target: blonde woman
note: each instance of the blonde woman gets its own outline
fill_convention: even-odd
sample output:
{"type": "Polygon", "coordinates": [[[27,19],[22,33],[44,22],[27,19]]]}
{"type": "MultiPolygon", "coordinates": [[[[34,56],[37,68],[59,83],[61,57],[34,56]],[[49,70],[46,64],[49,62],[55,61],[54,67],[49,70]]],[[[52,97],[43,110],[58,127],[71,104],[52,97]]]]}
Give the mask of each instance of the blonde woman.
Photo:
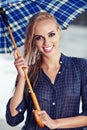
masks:
{"type": "Polygon", "coordinates": [[[73,57],[69,57],[62,54],[59,48],[59,43],[61,34],[61,30],[55,18],[50,14],[43,12],[44,13],[39,13],[35,15],[31,18],[27,27],[25,44],[24,53],[24,59],[23,57],[17,58],[17,51],[14,52],[15,61],[14,63],[18,73],[14,94],[10,100],[8,102],[6,110],[6,119],[9,125],[14,126],[15,126],[24,120],[24,114],[27,110],[27,114],[25,124],[23,128],[21,129],[26,130],[42,130],[40,129],[46,130],[55,129],[55,130],[59,129],[68,130],[81,130],[84,128],[83,127],[87,126],[87,60],[85,59],[73,57]],[[36,95],[42,111],[38,111],[38,114],[41,120],[44,124],[45,126],[44,128],[40,128],[37,124],[34,117],[33,110],[35,109],[29,93],[27,89],[27,86],[24,74],[22,69],[23,67],[27,69],[26,70],[29,76],[31,83],[31,84],[36,95]],[[80,113],[79,114],[80,97],[82,100],[82,112],[80,113]]]}

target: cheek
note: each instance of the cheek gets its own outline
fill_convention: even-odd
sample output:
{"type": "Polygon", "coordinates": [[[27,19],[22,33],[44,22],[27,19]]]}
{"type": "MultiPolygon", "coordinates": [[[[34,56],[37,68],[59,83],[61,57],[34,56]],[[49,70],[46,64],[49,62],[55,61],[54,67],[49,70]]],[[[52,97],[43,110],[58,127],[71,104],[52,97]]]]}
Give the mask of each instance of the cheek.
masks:
{"type": "Polygon", "coordinates": [[[59,48],[59,39],[57,39],[59,38],[55,39],[54,44],[55,47],[58,48],[59,48]]]}
{"type": "Polygon", "coordinates": [[[36,42],[35,44],[38,50],[39,49],[40,51],[40,49],[42,46],[42,45],[36,42]]]}
{"type": "Polygon", "coordinates": [[[55,40],[58,44],[60,40],[60,35],[58,34],[55,39],[55,40]]]}
{"type": "Polygon", "coordinates": [[[59,37],[55,37],[54,42],[55,44],[59,44],[59,37]]]}

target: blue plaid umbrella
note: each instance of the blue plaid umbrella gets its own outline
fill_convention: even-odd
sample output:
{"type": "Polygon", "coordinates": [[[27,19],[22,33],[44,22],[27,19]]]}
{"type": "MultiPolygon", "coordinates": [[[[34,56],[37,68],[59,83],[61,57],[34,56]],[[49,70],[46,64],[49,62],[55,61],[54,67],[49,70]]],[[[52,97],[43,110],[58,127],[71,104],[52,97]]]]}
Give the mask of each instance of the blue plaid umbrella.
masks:
{"type": "Polygon", "coordinates": [[[10,5],[16,2],[19,2],[23,0],[0,0],[0,8],[9,6],[10,5]]]}
{"type": "MultiPolygon", "coordinates": [[[[18,47],[22,46],[24,44],[25,32],[26,27],[28,23],[28,19],[34,14],[40,11],[46,11],[54,15],[56,18],[58,22],[62,29],[66,29],[72,22],[78,16],[82,13],[86,11],[87,9],[87,1],[85,0],[46,0],[48,1],[42,0],[7,0],[1,0],[0,4],[0,8],[5,8],[7,17],[8,17],[8,21],[10,25],[14,38],[18,47]]],[[[11,39],[9,35],[9,33],[7,29],[1,16],[0,14],[0,53],[7,53],[12,51],[14,47],[13,47],[11,39]]],[[[1,15],[1,11],[0,13],[1,15]]]]}

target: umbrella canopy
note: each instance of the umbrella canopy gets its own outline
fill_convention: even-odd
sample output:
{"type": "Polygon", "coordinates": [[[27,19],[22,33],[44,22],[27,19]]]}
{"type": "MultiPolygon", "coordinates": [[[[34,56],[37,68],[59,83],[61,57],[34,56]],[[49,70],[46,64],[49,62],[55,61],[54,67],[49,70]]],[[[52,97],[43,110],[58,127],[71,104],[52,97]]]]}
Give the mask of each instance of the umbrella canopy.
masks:
{"type": "Polygon", "coordinates": [[[9,6],[10,5],[16,2],[19,2],[23,0],[0,0],[0,8],[9,6]]]}
{"type": "MultiPolygon", "coordinates": [[[[87,10],[87,4],[86,0],[46,0],[48,1],[42,0],[9,0],[9,2],[7,2],[7,0],[3,0],[0,2],[1,8],[5,8],[8,19],[8,21],[10,25],[13,35],[18,47],[23,45],[24,44],[25,32],[26,27],[28,23],[29,18],[34,14],[41,11],[46,11],[54,15],[56,18],[58,22],[62,29],[66,29],[73,21],[79,15],[87,10]],[[6,3],[4,2],[6,1],[6,3]]],[[[10,52],[12,51],[14,47],[13,46],[7,29],[5,25],[1,16],[0,14],[0,53],[10,52]]]]}

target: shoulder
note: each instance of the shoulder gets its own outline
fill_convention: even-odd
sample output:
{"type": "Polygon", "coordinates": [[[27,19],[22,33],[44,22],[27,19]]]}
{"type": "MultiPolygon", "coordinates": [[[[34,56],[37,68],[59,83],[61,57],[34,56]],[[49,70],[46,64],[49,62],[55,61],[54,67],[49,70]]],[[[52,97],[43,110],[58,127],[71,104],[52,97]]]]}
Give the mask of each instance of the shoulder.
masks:
{"type": "Polygon", "coordinates": [[[79,73],[86,73],[87,71],[87,59],[83,58],[75,57],[71,57],[71,61],[73,68],[79,71],[81,72],[79,73]]]}
{"type": "Polygon", "coordinates": [[[71,57],[72,63],[77,66],[81,68],[82,70],[85,66],[87,69],[87,59],[83,58],[75,57],[71,57]]]}
{"type": "Polygon", "coordinates": [[[78,57],[66,56],[63,54],[62,55],[63,58],[62,58],[64,62],[64,63],[67,67],[72,68],[74,67],[75,68],[83,69],[84,67],[87,68],[87,59],[78,57]]]}

